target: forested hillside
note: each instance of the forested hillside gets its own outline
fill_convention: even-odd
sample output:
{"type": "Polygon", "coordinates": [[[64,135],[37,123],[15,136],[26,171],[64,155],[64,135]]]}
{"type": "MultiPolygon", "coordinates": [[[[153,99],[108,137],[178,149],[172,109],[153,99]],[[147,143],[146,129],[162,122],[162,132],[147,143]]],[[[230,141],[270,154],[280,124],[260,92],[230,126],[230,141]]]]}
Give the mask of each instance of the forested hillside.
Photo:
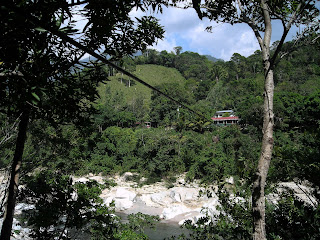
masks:
{"type": "MultiPolygon", "coordinates": [[[[204,115],[205,120],[181,108],[177,111],[179,106],[119,73],[115,72],[109,77],[107,82],[98,87],[100,98],[96,100],[95,105],[97,112],[91,116],[93,123],[84,127],[78,128],[72,125],[53,127],[42,121],[36,121],[30,127],[31,133],[28,138],[28,155],[32,155],[33,161],[37,160],[33,167],[54,167],[68,174],[85,174],[91,172],[108,174],[117,172],[134,171],[144,172],[148,176],[153,176],[159,179],[185,171],[189,173],[190,178],[204,178],[208,181],[223,179],[223,176],[234,175],[250,177],[257,157],[261,135],[261,112],[263,85],[263,77],[259,65],[261,61],[258,51],[247,58],[235,53],[229,62],[213,62],[198,54],[190,52],[172,53],[148,50],[148,55],[144,54],[137,57],[123,59],[122,64],[131,68],[133,73],[204,115]],[[210,119],[216,110],[233,109],[241,120],[239,125],[225,128],[214,127],[210,119]],[[145,121],[157,122],[159,127],[148,129],[137,127],[136,123],[145,121]],[[218,171],[219,175],[213,173],[211,177],[204,173],[218,171]],[[176,130],[164,130],[172,126],[176,130]]],[[[281,62],[276,71],[275,109],[276,115],[276,144],[272,166],[277,171],[271,171],[271,180],[288,180],[308,174],[308,178],[317,178],[310,166],[314,166],[319,149],[318,144],[318,133],[320,74],[320,58],[315,49],[311,47],[304,47],[294,52],[281,62]]],[[[0,166],[5,167],[11,159],[11,141],[1,145],[3,152],[0,166]]]]}
{"type": "MultiPolygon", "coordinates": [[[[135,189],[162,184],[162,191],[172,204],[180,203],[188,197],[170,189],[175,187],[177,177],[186,194],[194,183],[191,199],[211,201],[201,205],[193,204],[199,214],[184,224],[191,236],[174,237],[170,239],[320,239],[319,189],[320,185],[320,101],[319,4],[316,0],[304,1],[238,1],[116,0],[109,1],[65,0],[34,1],[0,0],[0,221],[1,229],[0,240],[21,239],[114,239],[145,240],[144,227],[151,227],[160,217],[141,214],[129,215],[127,223],[115,216],[116,202],[106,194],[125,171],[135,189]],[[169,35],[154,14],[162,14],[164,8],[194,10],[196,18],[209,20],[213,25],[205,27],[208,32],[214,31],[215,24],[247,25],[261,49],[246,57],[234,52],[229,62],[188,51],[179,46],[160,52],[149,48],[169,35]],[[232,109],[240,120],[231,126],[217,126],[211,118],[218,110],[226,110],[222,117],[228,118],[232,109]],[[297,35],[292,42],[286,42],[294,25],[299,28],[297,35]],[[81,61],[89,53],[95,60],[81,61]],[[275,20],[282,24],[281,28],[276,27],[275,20]],[[198,206],[209,207],[200,211],[198,206]],[[279,40],[272,43],[275,36],[279,40]]],[[[127,205],[139,200],[122,188],[117,198],[127,205]]],[[[185,26],[194,21],[191,14],[175,27],[185,26]]]]}
{"type": "MultiPolygon", "coordinates": [[[[104,69],[107,82],[98,85],[99,98],[94,102],[95,112],[90,115],[91,123],[83,126],[70,124],[66,125],[52,125],[42,120],[33,121],[29,128],[29,132],[26,143],[24,173],[31,173],[38,169],[45,169],[67,175],[84,175],[90,173],[108,175],[130,171],[140,173],[139,178],[147,177],[145,184],[165,179],[170,184],[178,174],[186,172],[186,180],[191,181],[197,178],[206,183],[219,183],[231,175],[236,179],[239,189],[245,190],[245,195],[250,193],[250,187],[259,155],[261,136],[263,77],[259,50],[247,58],[235,53],[229,62],[220,61],[212,62],[205,57],[193,52],[182,52],[180,47],[180,52],[158,52],[150,49],[140,56],[123,58],[118,63],[145,81],[204,115],[204,119],[191,113],[175,104],[131,79],[109,68],[104,69]],[[241,120],[239,124],[227,127],[218,127],[213,125],[210,118],[217,110],[233,109],[241,120]],[[146,128],[135,123],[144,121],[156,122],[158,127],[146,128]]],[[[316,48],[309,46],[298,49],[283,59],[276,69],[275,110],[276,118],[274,157],[272,161],[268,181],[269,185],[281,181],[297,181],[307,180],[316,187],[320,185],[319,171],[320,137],[319,121],[320,117],[320,57],[316,48]]],[[[1,168],[7,168],[13,155],[13,144],[15,129],[11,128],[12,120],[2,115],[2,136],[12,135],[1,144],[1,168]]],[[[280,236],[291,230],[287,229],[282,233],[274,233],[280,236]]],[[[245,229],[249,235],[250,229],[245,229]]]]}

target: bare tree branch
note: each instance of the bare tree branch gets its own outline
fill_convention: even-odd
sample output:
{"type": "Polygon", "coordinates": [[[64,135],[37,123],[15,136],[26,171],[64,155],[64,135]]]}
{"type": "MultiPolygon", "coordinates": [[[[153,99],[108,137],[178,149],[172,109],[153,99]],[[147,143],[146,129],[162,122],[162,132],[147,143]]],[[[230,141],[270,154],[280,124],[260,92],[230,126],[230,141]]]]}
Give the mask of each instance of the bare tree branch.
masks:
{"type": "MultiPolygon", "coordinates": [[[[297,16],[301,9],[302,4],[300,3],[297,7],[296,11],[293,13],[291,18],[287,24],[284,27],[283,33],[280,41],[271,59],[271,65],[273,65],[274,64],[277,57],[287,36],[288,33],[294,21],[296,20],[297,16]]],[[[302,11],[304,9],[303,7],[302,11]]],[[[283,23],[284,25],[284,22],[283,23]]]]}
{"type": "Polygon", "coordinates": [[[1,135],[3,135],[3,136],[0,141],[0,145],[1,145],[8,141],[14,136],[17,131],[18,126],[20,119],[21,114],[9,127],[9,121],[6,121],[5,124],[6,125],[1,128],[1,135]]]}
{"type": "Polygon", "coordinates": [[[2,72],[0,73],[0,77],[7,77],[12,76],[23,77],[24,76],[23,73],[22,73],[18,71],[13,71],[11,72],[7,72],[9,73],[2,72]]]}

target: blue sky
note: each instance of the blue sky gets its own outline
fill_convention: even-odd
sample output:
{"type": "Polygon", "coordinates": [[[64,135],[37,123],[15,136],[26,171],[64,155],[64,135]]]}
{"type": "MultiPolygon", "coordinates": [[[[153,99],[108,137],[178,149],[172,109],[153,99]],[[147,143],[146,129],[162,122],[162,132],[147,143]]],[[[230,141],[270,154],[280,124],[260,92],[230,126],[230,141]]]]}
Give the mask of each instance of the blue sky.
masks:
{"type": "MultiPolygon", "coordinates": [[[[245,24],[238,24],[232,25],[224,23],[220,24],[208,21],[207,19],[201,20],[198,17],[194,9],[163,8],[163,14],[154,14],[150,12],[149,15],[153,15],[159,19],[166,32],[163,40],[157,41],[159,42],[151,47],[159,51],[166,50],[170,52],[176,46],[182,46],[183,51],[192,51],[204,55],[210,55],[228,61],[233,53],[238,53],[246,57],[254,53],[254,51],[259,49],[258,43],[251,29],[245,24]],[[205,32],[205,28],[208,26],[213,26],[212,33],[205,32]]],[[[282,34],[282,26],[280,22],[273,22],[273,30],[272,41],[279,40],[282,34]]],[[[292,28],[286,40],[291,40],[294,35],[296,34],[297,28],[292,28]]],[[[145,13],[134,11],[132,13],[133,17],[137,16],[139,17],[145,13]]]]}

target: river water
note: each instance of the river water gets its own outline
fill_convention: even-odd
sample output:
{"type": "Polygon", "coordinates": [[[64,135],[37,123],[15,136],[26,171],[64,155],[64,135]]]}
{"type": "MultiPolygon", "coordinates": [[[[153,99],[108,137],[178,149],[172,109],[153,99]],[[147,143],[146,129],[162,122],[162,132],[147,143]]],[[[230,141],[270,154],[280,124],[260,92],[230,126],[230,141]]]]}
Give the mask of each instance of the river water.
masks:
{"type": "MultiPolygon", "coordinates": [[[[188,230],[186,229],[181,228],[178,223],[170,222],[159,222],[155,224],[155,229],[146,228],[144,232],[148,236],[150,240],[162,240],[166,238],[170,238],[172,236],[178,236],[182,234],[188,235],[188,230]]],[[[117,211],[116,215],[118,215],[124,221],[126,221],[128,215],[117,211]]]]}
{"type": "MultiPolygon", "coordinates": [[[[182,234],[188,235],[188,230],[186,229],[182,229],[177,222],[157,222],[154,229],[147,228],[144,230],[145,234],[149,237],[150,240],[162,240],[166,238],[168,239],[173,236],[178,236],[182,234]]],[[[15,218],[14,220],[14,226],[13,228],[20,231],[20,234],[18,234],[16,239],[17,239],[23,240],[32,239],[28,237],[27,236],[30,231],[24,224],[20,225],[22,223],[19,223],[15,218]]],[[[123,222],[127,222],[127,216],[129,215],[122,212],[116,212],[116,215],[120,217],[123,222]]],[[[17,206],[17,210],[22,211],[22,210],[30,208],[31,205],[20,203],[17,206]]],[[[90,237],[86,234],[82,234],[82,236],[78,236],[76,239],[86,240],[90,237]]],[[[2,226],[2,219],[0,219],[0,230],[2,226]]]]}

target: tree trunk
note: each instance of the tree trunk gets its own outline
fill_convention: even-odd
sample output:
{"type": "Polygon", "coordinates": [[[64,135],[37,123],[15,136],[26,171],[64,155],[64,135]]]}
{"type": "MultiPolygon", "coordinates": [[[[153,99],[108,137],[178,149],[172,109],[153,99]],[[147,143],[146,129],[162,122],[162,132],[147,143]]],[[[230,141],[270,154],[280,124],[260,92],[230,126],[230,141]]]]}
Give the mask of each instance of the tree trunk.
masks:
{"type": "Polygon", "coordinates": [[[274,86],[273,79],[273,71],[269,70],[267,74],[265,86],[264,107],[263,135],[261,151],[255,180],[253,185],[252,200],[253,215],[254,231],[253,240],[266,240],[265,221],[265,199],[264,192],[266,181],[272,155],[273,145],[273,127],[274,123],[273,104],[273,90],[274,86]]]}
{"type": "Polygon", "coordinates": [[[22,113],[19,125],[18,135],[16,142],[16,146],[12,164],[10,180],[8,192],[8,197],[5,206],[5,213],[2,227],[1,232],[0,240],[10,240],[11,232],[12,228],[13,218],[16,201],[16,199],[18,192],[19,177],[22,160],[22,156],[23,154],[26,137],[27,128],[29,120],[29,110],[27,109],[22,113]]]}
{"type": "Polygon", "coordinates": [[[263,63],[264,67],[265,81],[263,120],[263,136],[260,156],[252,192],[253,239],[256,240],[266,240],[265,217],[265,197],[264,193],[266,182],[268,172],[272,155],[273,145],[273,137],[274,115],[273,108],[274,82],[273,75],[273,64],[270,58],[270,45],[272,30],[271,19],[268,10],[267,4],[265,0],[261,0],[261,4],[265,26],[263,41],[260,45],[261,46],[263,63]]]}
{"type": "Polygon", "coordinates": [[[269,55],[269,51],[267,50],[264,55],[268,60],[264,60],[265,81],[264,104],[263,131],[263,135],[261,151],[255,179],[253,186],[252,198],[253,218],[253,228],[254,232],[253,237],[254,240],[266,240],[265,219],[265,198],[264,191],[266,183],[266,180],[272,156],[273,144],[273,131],[274,121],[273,104],[274,86],[273,71],[270,66],[269,55]]]}

